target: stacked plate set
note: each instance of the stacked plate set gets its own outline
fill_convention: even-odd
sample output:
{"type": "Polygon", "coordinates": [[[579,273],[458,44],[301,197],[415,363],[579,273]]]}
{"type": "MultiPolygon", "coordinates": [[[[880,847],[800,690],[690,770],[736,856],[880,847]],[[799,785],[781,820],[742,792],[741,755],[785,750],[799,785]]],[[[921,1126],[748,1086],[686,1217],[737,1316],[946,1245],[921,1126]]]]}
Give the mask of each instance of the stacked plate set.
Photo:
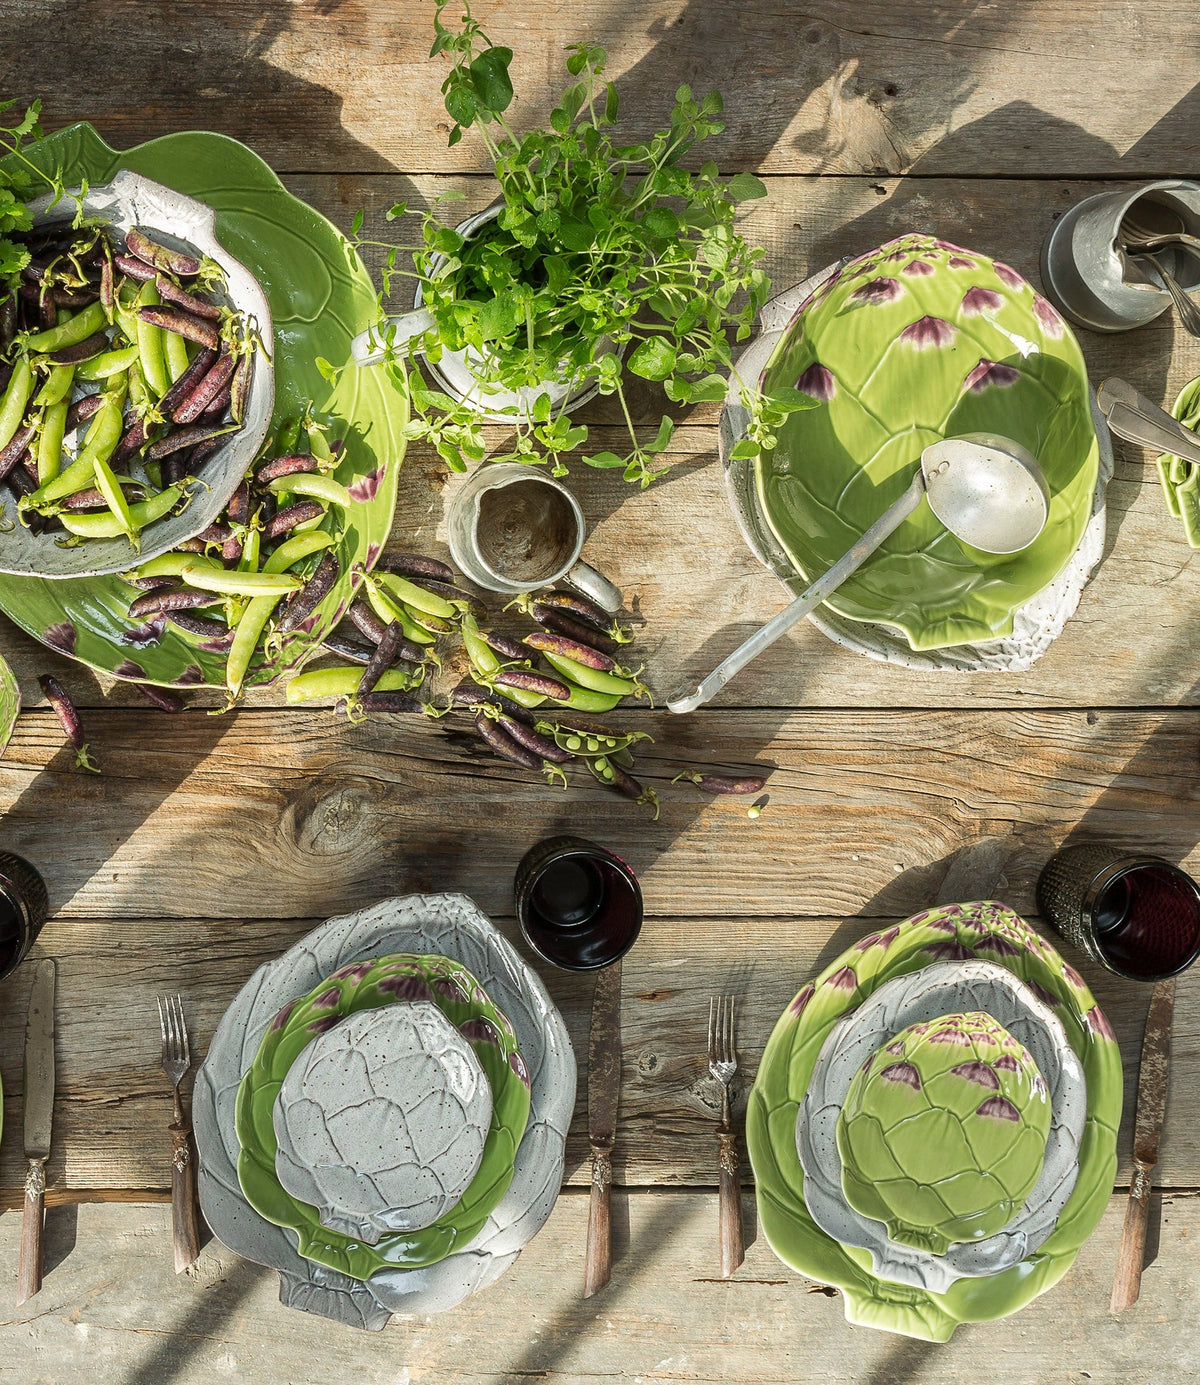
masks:
{"type": "Polygon", "coordinates": [[[947,1341],[959,1323],[995,1319],[1015,1311],[1061,1279],[1104,1212],[1113,1186],[1122,1098],[1121,1060],[1112,1030],[1081,977],[1051,946],[1004,905],[988,902],[938,907],[858,942],[797,994],[772,1032],[749,1100],[746,1136],[755,1175],[761,1225],[773,1249],[791,1268],[843,1290],[847,1320],[933,1341],[947,1341]]]}
{"type": "Polygon", "coordinates": [[[468,897],[449,894],[398,898],[328,922],[255,974],[227,1010],[196,1079],[194,1108],[201,1204],[212,1231],[233,1251],[279,1271],[283,1303],[368,1329],[382,1328],[392,1313],[447,1310],[500,1276],[547,1218],[560,1189],[566,1134],[574,1104],[576,1066],[564,1023],[539,980],[468,897]]]}

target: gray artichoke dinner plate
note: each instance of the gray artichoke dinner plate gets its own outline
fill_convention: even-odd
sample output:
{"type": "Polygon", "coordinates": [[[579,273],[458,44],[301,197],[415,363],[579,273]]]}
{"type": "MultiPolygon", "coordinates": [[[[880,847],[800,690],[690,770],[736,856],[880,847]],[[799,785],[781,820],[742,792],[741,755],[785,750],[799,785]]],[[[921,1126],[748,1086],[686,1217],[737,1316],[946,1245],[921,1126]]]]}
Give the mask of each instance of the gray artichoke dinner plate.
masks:
{"type": "Polygon", "coordinates": [[[451,1309],[472,1293],[496,1280],[545,1222],[560,1190],[566,1137],[574,1105],[577,1067],[565,1024],[541,982],[474,903],[462,894],[399,897],[324,923],[279,958],[260,967],[232,1003],[219,1026],[197,1077],[194,1098],[194,1125],[200,1161],[200,1200],[211,1229],[232,1251],[279,1271],[281,1302],[355,1326],[379,1330],[394,1312],[427,1313],[451,1309]],[[421,1270],[382,1270],[363,1283],[300,1257],[290,1233],[262,1218],[245,1200],[238,1179],[234,1111],[239,1084],[273,1018],[290,1001],[304,995],[341,966],[390,953],[436,954],[461,960],[511,1020],[531,1079],[531,1110],[509,1188],[481,1231],[466,1247],[421,1270]]]}

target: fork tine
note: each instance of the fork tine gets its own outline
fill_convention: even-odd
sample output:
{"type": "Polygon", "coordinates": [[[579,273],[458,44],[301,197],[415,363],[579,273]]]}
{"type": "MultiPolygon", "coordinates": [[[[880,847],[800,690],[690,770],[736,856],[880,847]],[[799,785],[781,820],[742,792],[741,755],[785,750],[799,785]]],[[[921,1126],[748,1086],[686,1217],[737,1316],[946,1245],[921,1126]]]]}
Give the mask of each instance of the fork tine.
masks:
{"type": "Polygon", "coordinates": [[[716,1013],[717,1001],[716,997],[710,997],[710,1005],[708,1029],[708,1049],[710,1062],[717,1061],[718,1057],[716,1038],[716,1013]]]}
{"type": "Polygon", "coordinates": [[[727,1061],[736,1063],[737,1059],[736,1044],[735,1010],[735,999],[732,995],[728,997],[728,1042],[727,1061]]]}
{"type": "Polygon", "coordinates": [[[190,1068],[190,1048],[189,1037],[183,1010],[181,996],[177,994],[175,1000],[178,1016],[182,1050],[182,1059],[190,1068]]]}
{"type": "Polygon", "coordinates": [[[164,1010],[163,1001],[160,996],[156,1001],[160,1020],[162,1053],[162,1061],[167,1062],[169,1055],[167,1025],[164,1010]]]}

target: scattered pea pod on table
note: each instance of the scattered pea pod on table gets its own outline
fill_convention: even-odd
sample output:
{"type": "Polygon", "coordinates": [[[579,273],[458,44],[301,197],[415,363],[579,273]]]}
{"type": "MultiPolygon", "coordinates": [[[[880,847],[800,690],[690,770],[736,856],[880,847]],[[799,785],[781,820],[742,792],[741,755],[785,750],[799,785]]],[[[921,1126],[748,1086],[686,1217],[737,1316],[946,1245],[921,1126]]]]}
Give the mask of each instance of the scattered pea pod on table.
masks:
{"type": "Polygon", "coordinates": [[[213,262],[162,245],[139,227],[122,234],[109,225],[61,223],[25,234],[31,257],[16,293],[1,306],[0,358],[11,369],[0,400],[0,478],[15,493],[20,521],[67,543],[125,536],[136,552],[142,530],[187,502],[186,479],[200,474],[218,439],[241,426],[255,343],[244,318],[211,298],[221,272],[213,262]]]}

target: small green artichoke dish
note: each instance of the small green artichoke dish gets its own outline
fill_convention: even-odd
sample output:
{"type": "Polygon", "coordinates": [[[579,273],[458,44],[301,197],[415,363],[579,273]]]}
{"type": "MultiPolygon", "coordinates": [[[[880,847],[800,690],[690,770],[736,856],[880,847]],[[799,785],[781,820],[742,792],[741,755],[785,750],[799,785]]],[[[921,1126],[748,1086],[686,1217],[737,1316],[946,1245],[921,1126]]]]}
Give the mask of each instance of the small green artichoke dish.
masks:
{"type": "Polygon", "coordinates": [[[837,1134],[846,1199],[858,1211],[885,1223],[892,1240],[942,1256],[952,1243],[982,1238],[998,1232],[1016,1216],[1036,1183],[1042,1167],[1052,1115],[1047,1087],[1030,1053],[990,1015],[975,1011],[911,1025],[873,1055],[855,1077],[839,1118],[837,1134]]]}
{"type": "Polygon", "coordinates": [[[1037,540],[1016,554],[988,555],[959,543],[923,503],[829,600],[829,607],[851,620],[889,625],[901,631],[914,651],[991,641],[1012,635],[1015,612],[1057,578],[1079,544],[1092,512],[1100,457],[1086,370],[1078,343],[1058,312],[1017,272],[1000,261],[927,235],[908,234],[852,260],[819,286],[798,310],[761,375],[762,395],[798,389],[818,403],[787,415],[773,449],[761,452],[756,464],[757,504],[781,547],[808,582],[821,576],[910,485],[924,447],[942,439],[981,431],[1013,439],[1036,456],[1050,490],[1049,518],[1037,540]]]}

